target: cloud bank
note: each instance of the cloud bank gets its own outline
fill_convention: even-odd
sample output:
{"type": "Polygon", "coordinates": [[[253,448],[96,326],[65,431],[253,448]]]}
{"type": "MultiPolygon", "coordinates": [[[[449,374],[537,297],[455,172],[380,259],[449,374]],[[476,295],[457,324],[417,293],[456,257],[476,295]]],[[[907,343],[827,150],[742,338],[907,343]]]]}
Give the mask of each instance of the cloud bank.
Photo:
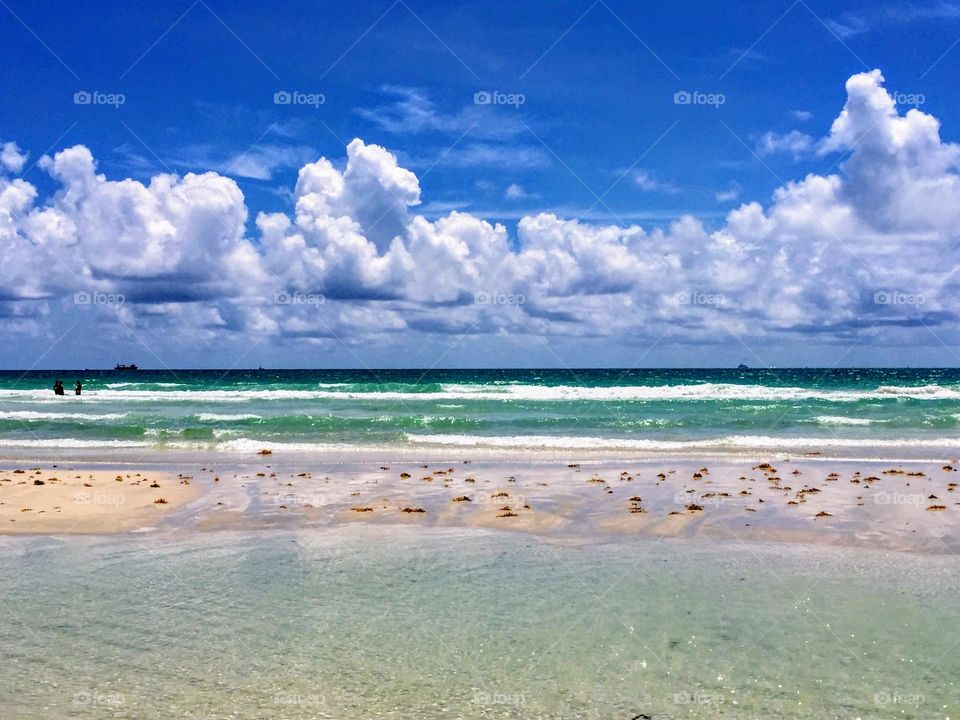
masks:
{"type": "Polygon", "coordinates": [[[36,187],[20,177],[28,157],[13,142],[0,146],[0,320],[5,336],[37,332],[51,312],[75,312],[77,303],[104,295],[123,299],[101,310],[104,332],[123,327],[149,333],[189,332],[202,339],[227,332],[319,341],[336,337],[350,343],[407,333],[612,337],[632,342],[730,342],[731,336],[765,342],[793,342],[811,334],[838,340],[883,330],[885,339],[908,343],[927,328],[953,342],[959,301],[954,270],[960,223],[960,146],[942,141],[938,119],[913,108],[901,116],[877,69],[848,79],[846,103],[826,137],[815,141],[800,133],[768,138],[769,151],[815,150],[818,158],[842,152],[833,172],[784,183],[766,205],[750,201],[731,211],[718,228],[708,228],[694,216],[681,217],[664,229],[595,224],[544,213],[521,218],[514,237],[504,226],[458,211],[431,221],[416,213],[422,196],[418,178],[384,148],[353,139],[342,170],[325,157],[301,167],[290,212],[258,214],[250,224],[244,195],[234,181],[215,172],[156,175],[146,184],[131,179],[110,180],[98,172],[92,153],[81,144],[39,160],[39,167],[57,181],[58,191],[42,202],[36,187]]]}

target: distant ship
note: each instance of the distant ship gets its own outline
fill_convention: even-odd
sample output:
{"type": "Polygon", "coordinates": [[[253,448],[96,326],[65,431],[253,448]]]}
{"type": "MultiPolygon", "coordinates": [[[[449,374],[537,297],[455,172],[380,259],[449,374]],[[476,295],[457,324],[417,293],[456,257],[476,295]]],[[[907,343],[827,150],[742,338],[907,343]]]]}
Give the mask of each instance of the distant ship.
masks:
{"type": "Polygon", "coordinates": [[[134,371],[138,370],[138,366],[135,364],[117,364],[114,369],[116,371],[134,371]]]}
{"type": "Polygon", "coordinates": [[[737,369],[740,370],[749,370],[749,367],[745,364],[742,363],[738,365],[737,369]]]}

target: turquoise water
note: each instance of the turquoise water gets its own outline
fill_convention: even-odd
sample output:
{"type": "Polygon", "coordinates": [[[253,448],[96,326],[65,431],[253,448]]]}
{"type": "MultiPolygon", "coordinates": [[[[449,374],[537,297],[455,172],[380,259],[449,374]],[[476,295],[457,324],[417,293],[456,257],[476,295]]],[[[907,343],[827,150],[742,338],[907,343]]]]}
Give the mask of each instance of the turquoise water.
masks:
{"type": "Polygon", "coordinates": [[[545,449],[615,449],[662,452],[709,449],[732,452],[773,448],[850,450],[869,447],[914,447],[938,455],[960,446],[960,371],[956,370],[759,370],[753,371],[677,370],[343,371],[183,371],[0,373],[0,447],[65,448],[102,447],[246,451],[271,443],[294,451],[349,447],[471,447],[545,449]],[[84,395],[56,397],[50,389],[55,378],[62,378],[70,391],[76,378],[84,381],[84,395]]]}
{"type": "Polygon", "coordinates": [[[755,544],[705,545],[652,540],[559,546],[521,535],[393,529],[167,535],[84,538],[6,538],[0,541],[0,602],[5,611],[0,630],[0,715],[5,718],[468,718],[770,718],[944,718],[958,715],[960,664],[960,560],[953,556],[898,555],[861,550],[755,544]]]}

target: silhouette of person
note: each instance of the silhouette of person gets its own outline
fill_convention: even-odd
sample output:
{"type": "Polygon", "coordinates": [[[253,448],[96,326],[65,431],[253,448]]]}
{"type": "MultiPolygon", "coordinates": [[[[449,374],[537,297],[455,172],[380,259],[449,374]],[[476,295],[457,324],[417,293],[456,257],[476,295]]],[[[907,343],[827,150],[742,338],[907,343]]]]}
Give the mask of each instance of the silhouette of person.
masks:
{"type": "Polygon", "coordinates": [[[82,385],[80,381],[76,381],[75,386],[75,395],[81,395],[82,389],[82,385]]]}
{"type": "Polygon", "coordinates": [[[64,389],[62,382],[58,379],[55,383],[53,388],[56,395],[60,395],[61,396],[65,394],[64,389]]]}

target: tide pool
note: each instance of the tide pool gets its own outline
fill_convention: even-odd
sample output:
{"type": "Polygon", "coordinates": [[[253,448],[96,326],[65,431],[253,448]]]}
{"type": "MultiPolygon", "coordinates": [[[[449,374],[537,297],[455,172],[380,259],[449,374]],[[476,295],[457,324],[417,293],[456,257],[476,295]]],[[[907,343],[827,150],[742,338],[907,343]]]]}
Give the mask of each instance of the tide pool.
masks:
{"type": "Polygon", "coordinates": [[[328,530],[148,534],[107,537],[10,537],[0,540],[0,597],[6,618],[0,627],[0,713],[5,718],[762,718],[956,718],[960,669],[960,559],[954,557],[759,543],[712,544],[643,538],[589,544],[552,542],[518,534],[436,529],[353,527],[328,530]]]}

